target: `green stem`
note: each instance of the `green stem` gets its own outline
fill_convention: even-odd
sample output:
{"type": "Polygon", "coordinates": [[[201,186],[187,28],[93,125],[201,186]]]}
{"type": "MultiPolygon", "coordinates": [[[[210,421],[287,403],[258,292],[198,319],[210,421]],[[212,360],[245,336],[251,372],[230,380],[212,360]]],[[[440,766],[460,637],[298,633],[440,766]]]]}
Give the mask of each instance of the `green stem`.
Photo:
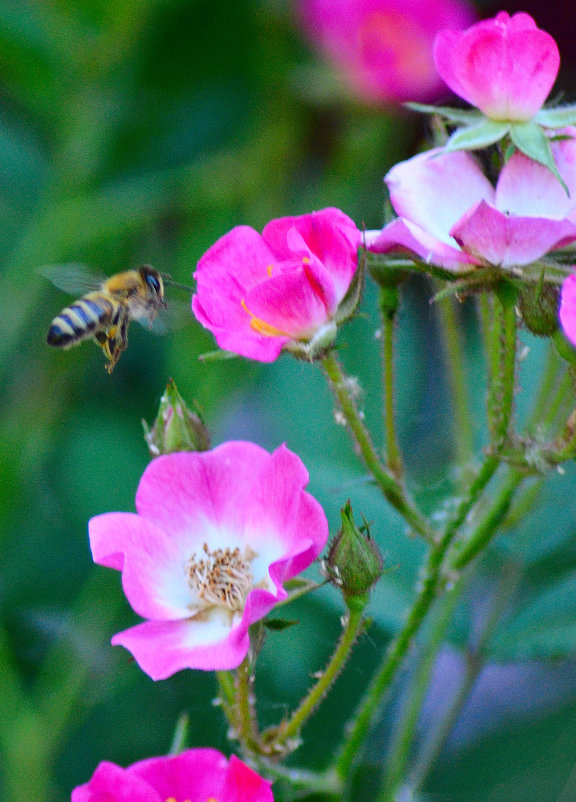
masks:
{"type": "Polygon", "coordinates": [[[416,672],[404,715],[388,756],[382,790],[377,798],[378,802],[386,802],[395,798],[395,793],[402,778],[404,777],[422,708],[428,691],[430,679],[435,665],[438,652],[444,641],[446,633],[452,621],[454,611],[462,593],[464,583],[461,579],[446,595],[442,602],[416,672]]]}
{"type": "Polygon", "coordinates": [[[508,474],[504,483],[485,517],[479,522],[466,542],[461,545],[449,562],[450,569],[457,571],[461,571],[471,562],[478,553],[484,549],[501,526],[510,508],[515,492],[525,476],[521,471],[512,469],[508,474]]]}
{"type": "Polygon", "coordinates": [[[257,753],[261,752],[261,746],[255,712],[252,686],[254,679],[250,660],[248,656],[241,664],[237,670],[236,681],[236,707],[237,735],[242,745],[248,752],[257,753]]]}
{"type": "Polygon", "coordinates": [[[235,727],[236,723],[235,716],[236,692],[233,673],[229,671],[216,671],[216,677],[218,685],[219,695],[218,699],[227,720],[231,727],[235,727]]]}
{"type": "Polygon", "coordinates": [[[507,436],[512,415],[515,383],[516,337],[516,320],[515,299],[507,288],[503,288],[500,294],[496,294],[493,326],[491,340],[491,351],[489,359],[491,365],[488,404],[488,420],[492,450],[499,450],[507,436]]]}
{"type": "Polygon", "coordinates": [[[322,673],[316,685],[312,688],[292,715],[289,720],[280,725],[273,740],[274,745],[284,743],[289,739],[298,735],[302,727],[331,687],[344,666],[351,652],[352,647],[363,625],[363,611],[368,600],[368,596],[354,597],[350,606],[339,642],[326,668],[322,673]]]}
{"type": "Polygon", "coordinates": [[[417,794],[422,787],[431,769],[435,765],[451,734],[468,699],[478,677],[485,664],[485,650],[511,598],[516,591],[520,575],[519,570],[514,570],[511,574],[505,566],[500,576],[491,607],[474,645],[466,649],[464,676],[456,694],[439,724],[424,747],[407,783],[412,793],[417,794]]]}
{"type": "Polygon", "coordinates": [[[336,761],[336,770],[343,779],[349,777],[354,762],[368,733],[372,721],[380,706],[381,702],[413,640],[420,628],[435,598],[439,586],[440,570],[447,546],[443,539],[430,549],[419,592],[409,614],[404,626],[389,645],[380,669],[373,679],[369,688],[359,706],[351,728],[336,761]]]}
{"type": "Polygon", "coordinates": [[[381,288],[380,293],[380,305],[383,327],[383,347],[382,351],[383,361],[384,393],[384,420],[386,437],[387,461],[391,472],[396,476],[401,476],[403,472],[402,457],[398,441],[395,418],[394,365],[394,342],[396,314],[399,302],[399,291],[397,286],[381,288]]]}
{"type": "Polygon", "coordinates": [[[447,369],[453,408],[453,433],[458,463],[463,466],[469,462],[474,450],[474,436],[467,389],[461,334],[455,308],[455,304],[453,298],[447,298],[436,305],[438,313],[446,355],[445,362],[447,369]]]}
{"type": "Polygon", "coordinates": [[[388,501],[405,519],[412,528],[426,539],[431,540],[434,534],[426,520],[408,497],[404,488],[397,478],[390,473],[381,462],[352,396],[349,392],[347,378],[334,352],[330,351],[322,360],[324,370],[354,439],[369,470],[388,501]]]}

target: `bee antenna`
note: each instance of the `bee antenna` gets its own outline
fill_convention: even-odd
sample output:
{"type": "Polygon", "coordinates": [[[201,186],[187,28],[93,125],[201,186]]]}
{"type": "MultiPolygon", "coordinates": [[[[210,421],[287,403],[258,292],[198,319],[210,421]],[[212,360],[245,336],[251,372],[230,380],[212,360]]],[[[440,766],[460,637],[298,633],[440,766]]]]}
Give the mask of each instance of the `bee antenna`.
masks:
{"type": "Polygon", "coordinates": [[[165,274],[161,274],[163,280],[165,285],[182,289],[189,292],[193,292],[194,288],[187,285],[176,282],[171,279],[169,275],[165,274]]]}

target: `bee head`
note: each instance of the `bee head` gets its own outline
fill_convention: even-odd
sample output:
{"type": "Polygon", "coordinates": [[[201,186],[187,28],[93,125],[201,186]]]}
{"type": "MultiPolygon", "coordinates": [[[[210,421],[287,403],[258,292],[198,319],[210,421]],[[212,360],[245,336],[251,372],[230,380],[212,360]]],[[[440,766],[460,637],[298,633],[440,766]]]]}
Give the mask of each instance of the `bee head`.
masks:
{"type": "Polygon", "coordinates": [[[157,299],[162,306],[166,306],[166,303],[164,299],[164,284],[160,273],[152,267],[145,265],[138,269],[145,285],[153,297],[157,298],[157,299]]]}

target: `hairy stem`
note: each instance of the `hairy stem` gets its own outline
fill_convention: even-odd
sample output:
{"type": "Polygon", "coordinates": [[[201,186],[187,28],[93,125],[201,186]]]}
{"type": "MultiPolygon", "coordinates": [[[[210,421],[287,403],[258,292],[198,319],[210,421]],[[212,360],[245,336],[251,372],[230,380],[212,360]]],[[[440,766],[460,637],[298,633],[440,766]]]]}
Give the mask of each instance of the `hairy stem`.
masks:
{"type": "Polygon", "coordinates": [[[345,618],[344,628],[336,648],[327,666],[316,683],[293,713],[289,720],[280,725],[273,739],[273,745],[281,745],[291,738],[298,736],[301,729],[331,687],[347,661],[354,643],[363,625],[363,611],[368,600],[368,596],[354,597],[353,603],[349,604],[349,611],[345,618]]]}
{"type": "Polygon", "coordinates": [[[387,460],[390,471],[396,476],[401,476],[403,472],[402,458],[397,435],[395,416],[394,352],[394,342],[396,314],[399,302],[399,291],[397,286],[381,288],[380,293],[380,309],[382,317],[383,333],[383,346],[382,350],[384,387],[384,420],[386,436],[387,460]]]}
{"type": "Polygon", "coordinates": [[[367,466],[382,492],[391,505],[402,515],[413,530],[428,540],[432,539],[433,533],[427,521],[409,498],[405,489],[398,479],[383,465],[372,442],[349,388],[349,381],[334,351],[330,351],[322,360],[322,364],[330,385],[336,397],[352,435],[367,466]]]}

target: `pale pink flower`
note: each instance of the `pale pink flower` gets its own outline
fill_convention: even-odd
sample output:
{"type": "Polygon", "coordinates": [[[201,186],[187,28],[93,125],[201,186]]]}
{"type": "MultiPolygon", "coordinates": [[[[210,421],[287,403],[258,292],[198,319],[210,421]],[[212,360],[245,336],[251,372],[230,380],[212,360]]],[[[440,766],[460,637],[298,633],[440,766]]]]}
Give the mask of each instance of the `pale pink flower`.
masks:
{"type": "Polygon", "coordinates": [[[470,4],[462,0],[299,0],[300,17],[311,41],[340,71],[342,76],[357,94],[371,102],[398,103],[408,100],[434,100],[443,90],[443,85],[437,74],[432,55],[434,38],[441,29],[462,29],[474,21],[475,15],[470,4]]]}
{"type": "Polygon", "coordinates": [[[327,520],[319,503],[304,490],[309,476],[300,459],[283,445],[271,454],[250,442],[232,441],[206,452],[180,452],[158,457],[145,469],[136,494],[136,513],[113,512],[95,516],[88,525],[94,562],[122,571],[123,590],[131,605],[146,621],[114,636],[111,643],[125,646],[148,675],[161,680],[184,668],[211,670],[236,668],[243,660],[249,649],[248,628],[288,596],[282,584],[309,566],[323,549],[328,536],[327,520]]]}
{"type": "Polygon", "coordinates": [[[267,224],[261,235],[248,226],[238,226],[218,240],[200,259],[195,276],[197,280],[197,293],[193,296],[192,307],[198,321],[213,333],[219,346],[243,356],[266,362],[276,360],[283,348],[304,351],[312,341],[330,342],[335,336],[338,307],[346,294],[357,268],[357,252],[361,237],[353,221],[338,209],[329,208],[301,216],[276,219],[267,224]]]}
{"type": "Polygon", "coordinates": [[[71,796],[71,802],[165,802],[172,800],[191,802],[205,802],[212,800],[227,802],[274,802],[269,782],[265,780],[234,755],[228,760],[217,750],[206,748],[189,749],[177,755],[151,758],[134,763],[125,769],[111,762],[100,762],[89,782],[74,789],[71,796]]]}
{"type": "Polygon", "coordinates": [[[567,277],[562,284],[560,300],[559,317],[562,328],[567,338],[576,346],[576,274],[572,274],[567,277]]]}
{"type": "Polygon", "coordinates": [[[532,17],[522,12],[511,16],[506,12],[500,12],[495,18],[477,23],[462,33],[447,29],[439,34],[434,45],[434,58],[439,74],[454,93],[482,111],[486,116],[495,120],[520,122],[529,120],[540,110],[556,79],[560,62],[558,47],[550,35],[537,27],[532,17]]]}
{"type": "Polygon", "coordinates": [[[378,254],[401,251],[453,272],[464,272],[483,265],[500,266],[505,269],[530,264],[549,252],[576,242],[576,128],[562,131],[567,138],[551,143],[556,165],[570,192],[570,197],[557,179],[546,167],[517,152],[507,161],[494,188],[483,173],[474,157],[466,152],[443,152],[441,148],[432,150],[395,165],[386,177],[392,205],[399,216],[380,231],[366,231],[367,249],[378,254]]]}

